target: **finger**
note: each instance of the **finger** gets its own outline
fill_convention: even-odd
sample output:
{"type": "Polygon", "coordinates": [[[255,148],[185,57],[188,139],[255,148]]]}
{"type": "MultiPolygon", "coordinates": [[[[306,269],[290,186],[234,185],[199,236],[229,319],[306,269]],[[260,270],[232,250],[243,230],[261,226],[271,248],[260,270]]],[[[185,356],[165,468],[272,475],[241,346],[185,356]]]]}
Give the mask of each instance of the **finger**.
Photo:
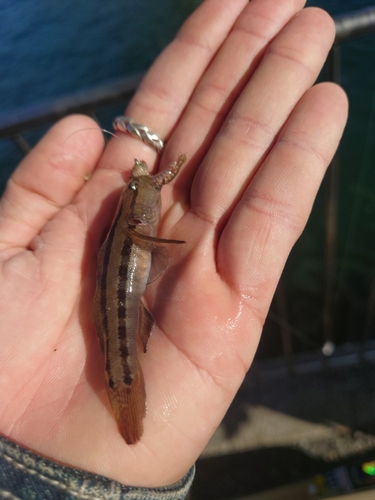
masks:
{"type": "Polygon", "coordinates": [[[306,90],[314,83],[325,60],[334,38],[334,25],[330,17],[323,10],[313,8],[303,10],[295,16],[269,46],[263,58],[249,83],[241,94],[220,131],[200,170],[195,177],[191,195],[191,205],[194,212],[204,219],[216,222],[228,212],[250,180],[261,160],[265,157],[275,138],[296,104],[306,90]]]}
{"type": "Polygon", "coordinates": [[[75,195],[82,187],[94,168],[102,152],[103,146],[103,139],[101,134],[93,131],[99,131],[98,125],[89,117],[76,115],[66,118],[57,123],[25,158],[15,171],[9,180],[4,194],[0,202],[0,250],[11,247],[24,248],[53,216],[63,207],[71,202],[75,195]]]}
{"type": "MultiPolygon", "coordinates": [[[[198,84],[173,136],[173,141],[170,145],[173,149],[168,155],[174,157],[182,150],[194,153],[194,162],[190,162],[190,168],[194,170],[194,165],[199,164],[233,104],[253,74],[266,48],[270,42],[285,25],[304,5],[305,1],[276,0],[252,0],[240,14],[227,38],[198,84]]],[[[186,193],[187,177],[191,176],[193,172],[188,175],[186,167],[185,174],[176,181],[176,186],[186,193]]]]}
{"type": "Polygon", "coordinates": [[[220,238],[217,257],[217,268],[224,279],[239,293],[252,299],[252,307],[258,310],[259,316],[264,319],[269,302],[289,252],[305,225],[314,199],[326,169],[338,145],[347,117],[347,100],[342,90],[333,84],[325,83],[312,88],[305,94],[292,113],[266,160],[257,173],[232,214],[220,238]]]}
{"type": "MultiPolygon", "coordinates": [[[[157,59],[148,72],[130,103],[125,114],[148,127],[162,138],[167,139],[186,105],[196,85],[217,51],[227,36],[238,16],[248,3],[248,0],[205,0],[188,19],[177,34],[175,38],[157,59]]],[[[134,156],[151,164],[155,159],[156,154],[138,140],[122,134],[121,141],[111,141],[99,165],[107,169],[116,169],[122,172],[131,169],[134,156]]]]}
{"type": "Polygon", "coordinates": [[[206,0],[201,5],[188,19],[181,28],[172,42],[161,54],[144,79],[128,108],[127,112],[138,121],[145,123],[162,136],[166,138],[189,100],[193,91],[201,77],[230,31],[237,18],[249,2],[245,0],[237,0],[229,2],[221,0],[206,0]]]}

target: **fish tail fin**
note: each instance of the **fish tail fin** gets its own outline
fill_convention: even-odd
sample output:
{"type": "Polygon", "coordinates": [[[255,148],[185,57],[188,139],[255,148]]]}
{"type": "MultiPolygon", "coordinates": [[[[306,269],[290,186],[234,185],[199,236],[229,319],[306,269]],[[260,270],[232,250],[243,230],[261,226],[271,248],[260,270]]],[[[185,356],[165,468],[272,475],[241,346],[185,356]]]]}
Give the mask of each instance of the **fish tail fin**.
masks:
{"type": "Polygon", "coordinates": [[[134,379],[130,385],[122,383],[116,387],[110,388],[108,385],[108,391],[109,397],[115,418],[120,432],[127,444],[136,444],[139,440],[143,432],[143,421],[146,411],[146,401],[145,388],[143,374],[140,368],[136,373],[134,379]]]}

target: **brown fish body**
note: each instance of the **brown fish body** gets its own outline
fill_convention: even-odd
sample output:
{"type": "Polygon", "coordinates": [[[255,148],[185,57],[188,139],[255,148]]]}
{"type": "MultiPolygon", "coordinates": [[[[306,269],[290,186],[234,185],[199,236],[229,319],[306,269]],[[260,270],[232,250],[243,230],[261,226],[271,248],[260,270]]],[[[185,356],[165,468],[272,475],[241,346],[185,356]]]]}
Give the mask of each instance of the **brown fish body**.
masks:
{"type": "Polygon", "coordinates": [[[136,335],[140,336],[145,351],[154,320],[141,301],[150,277],[153,253],[158,243],[179,242],[175,241],[159,240],[156,236],[160,218],[161,204],[160,191],[163,184],[172,180],[185,160],[185,155],[181,155],[178,161],[170,165],[170,169],[153,176],[149,176],[146,164],[136,161],[132,173],[133,177],[124,190],[113,223],[99,254],[98,260],[97,285],[94,301],[94,322],[105,359],[106,387],[112,407],[120,432],[128,444],[134,444],[139,440],[143,430],[142,420],[146,412],[146,402],[145,389],[142,371],[138,360],[136,335]]]}

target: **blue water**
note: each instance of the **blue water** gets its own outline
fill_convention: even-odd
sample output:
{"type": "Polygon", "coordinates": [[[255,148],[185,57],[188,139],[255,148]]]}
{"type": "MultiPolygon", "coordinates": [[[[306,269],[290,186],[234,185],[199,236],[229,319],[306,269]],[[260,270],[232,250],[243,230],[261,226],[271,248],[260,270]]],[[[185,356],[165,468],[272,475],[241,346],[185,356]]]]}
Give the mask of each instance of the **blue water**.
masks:
{"type": "Polygon", "coordinates": [[[146,69],[158,53],[173,36],[182,22],[199,2],[195,0],[184,1],[162,0],[157,2],[148,0],[110,0],[106,2],[99,0],[1,0],[0,5],[0,32],[1,36],[0,51],[0,113],[28,104],[65,95],[92,87],[111,79],[127,75],[146,69]]]}

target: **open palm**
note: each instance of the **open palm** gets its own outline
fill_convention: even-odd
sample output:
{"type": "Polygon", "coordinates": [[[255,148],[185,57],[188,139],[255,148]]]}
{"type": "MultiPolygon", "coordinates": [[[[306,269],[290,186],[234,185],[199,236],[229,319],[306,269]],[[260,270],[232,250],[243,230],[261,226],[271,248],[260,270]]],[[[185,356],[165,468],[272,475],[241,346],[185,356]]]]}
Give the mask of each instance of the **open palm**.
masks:
{"type": "Polygon", "coordinates": [[[146,385],[148,411],[144,423],[144,434],[138,444],[130,447],[122,440],[111,412],[104,385],[104,363],[92,321],[92,301],[95,285],[96,259],[102,235],[111,222],[121,186],[129,174],[134,157],[153,165],[156,154],[140,142],[124,135],[104,148],[99,133],[94,133],[95,123],[85,116],[72,116],[56,124],[14,172],[0,205],[0,333],[0,432],[47,457],[131,484],[149,486],[167,485],[179,479],[192,465],[221,420],[252,361],[272,296],[289,252],[305,224],[323,174],[337,146],[346,118],[347,107],[344,93],[331,83],[312,87],[334,38],[333,23],[325,13],[314,8],[301,11],[303,0],[206,0],[185,24],[177,36],[151,68],[125,113],[169,140],[159,166],[161,170],[182,151],[189,158],[176,180],[162,189],[163,213],[160,236],[188,242],[171,249],[171,266],[161,278],[149,286],[144,300],[157,321],[146,354],[139,354],[146,385]]]}

